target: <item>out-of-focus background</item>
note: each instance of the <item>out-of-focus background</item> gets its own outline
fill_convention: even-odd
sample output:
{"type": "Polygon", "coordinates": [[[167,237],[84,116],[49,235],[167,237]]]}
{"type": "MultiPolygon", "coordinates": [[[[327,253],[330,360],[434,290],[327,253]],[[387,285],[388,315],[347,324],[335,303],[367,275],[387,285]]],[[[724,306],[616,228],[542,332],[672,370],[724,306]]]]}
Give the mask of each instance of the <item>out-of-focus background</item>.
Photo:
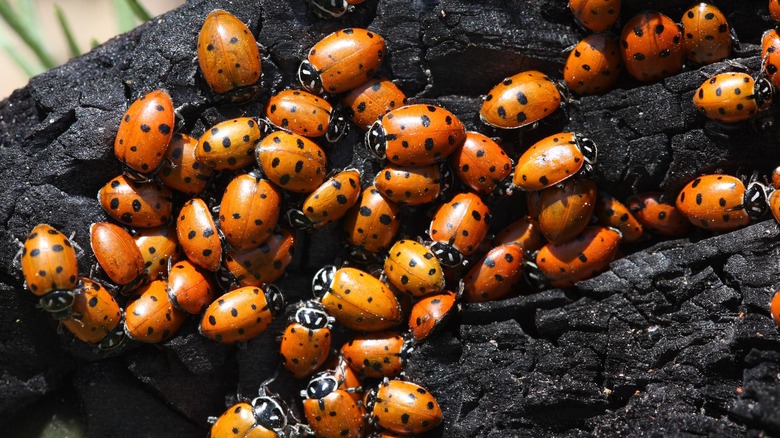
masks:
{"type": "MultiPolygon", "coordinates": [[[[57,64],[61,64],[68,60],[70,56],[67,42],[57,17],[54,5],[58,5],[70,26],[73,37],[83,54],[91,50],[93,42],[101,43],[142,23],[130,13],[126,0],[0,0],[0,8],[9,7],[20,15],[27,25],[38,30],[43,45],[57,64]]],[[[37,60],[34,54],[4,20],[0,19],[0,100],[5,99],[16,89],[24,86],[29,79],[28,73],[40,73],[46,70],[37,60]],[[20,58],[28,62],[27,73],[13,58],[20,58]]],[[[151,16],[156,16],[173,9],[184,3],[184,0],[137,0],[151,16]]]]}

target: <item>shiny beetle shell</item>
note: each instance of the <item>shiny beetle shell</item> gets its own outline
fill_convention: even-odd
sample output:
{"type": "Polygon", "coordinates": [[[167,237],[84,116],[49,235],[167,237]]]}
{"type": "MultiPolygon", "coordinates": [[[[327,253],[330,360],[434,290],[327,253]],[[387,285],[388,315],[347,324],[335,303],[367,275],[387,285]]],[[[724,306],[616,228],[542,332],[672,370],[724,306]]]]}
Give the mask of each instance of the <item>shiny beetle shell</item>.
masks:
{"type": "Polygon", "coordinates": [[[360,129],[368,130],[373,123],[379,118],[388,112],[406,105],[406,95],[393,82],[385,78],[373,78],[359,86],[348,92],[341,100],[342,105],[348,108],[351,115],[351,119],[360,129]]]}
{"type": "MultiPolygon", "coordinates": [[[[763,64],[766,74],[775,88],[780,87],[780,74],[777,73],[780,69],[780,33],[774,29],[768,29],[762,36],[762,56],[763,64]]],[[[774,3],[778,3],[776,0],[774,3]]]]}
{"type": "Polygon", "coordinates": [[[204,21],[198,37],[197,50],[197,57],[201,72],[209,86],[218,94],[226,94],[229,101],[242,102],[253,98],[259,89],[259,81],[262,71],[261,60],[258,46],[253,34],[242,21],[226,11],[217,9],[211,12],[204,21]]]}
{"type": "MultiPolygon", "coordinates": [[[[77,287],[79,278],[77,257],[74,249],[69,239],[63,234],[47,224],[39,224],[31,230],[24,243],[21,258],[21,266],[23,275],[27,288],[37,296],[43,296],[55,291],[71,291],[77,287]]],[[[72,302],[72,295],[68,304],[64,307],[68,307],[72,302]]]]}
{"type": "Polygon", "coordinates": [[[269,180],[286,190],[299,193],[310,193],[315,190],[325,181],[327,174],[327,160],[324,151],[314,142],[303,136],[282,131],[277,131],[265,137],[258,145],[255,151],[257,160],[261,168],[269,180]]]}
{"type": "Polygon", "coordinates": [[[599,192],[598,198],[596,204],[595,214],[599,222],[605,226],[614,228],[620,231],[623,241],[628,242],[635,242],[643,237],[643,229],[642,225],[627,207],[621,202],[612,196],[605,192],[599,192]]]}
{"type": "Polygon", "coordinates": [[[223,194],[219,211],[219,228],[227,244],[238,252],[255,248],[267,240],[273,232],[277,224],[281,208],[282,195],[281,191],[269,181],[252,174],[243,174],[233,178],[227,186],[223,194]]]}
{"type": "Polygon", "coordinates": [[[523,190],[536,191],[555,185],[573,176],[584,169],[589,170],[591,165],[597,161],[597,148],[592,141],[578,134],[570,132],[561,132],[547,137],[535,143],[518,158],[513,175],[513,185],[523,190]]]}
{"type": "Polygon", "coordinates": [[[772,103],[772,87],[769,81],[763,77],[757,81],[745,73],[721,73],[707,80],[698,88],[693,98],[693,104],[703,115],[712,120],[725,123],[738,123],[752,119],[758,112],[767,108],[772,103]]]}
{"type": "Polygon", "coordinates": [[[523,278],[523,268],[524,254],[523,247],[516,243],[509,243],[494,248],[490,251],[470,269],[463,279],[464,292],[464,300],[471,302],[482,302],[502,299],[508,297],[523,278]]]}
{"type": "Polygon", "coordinates": [[[575,18],[581,25],[590,30],[596,32],[601,32],[606,30],[613,26],[620,14],[621,0],[569,0],[569,6],[575,18]]]}
{"type": "Polygon", "coordinates": [[[295,313],[283,334],[280,346],[280,359],[283,366],[297,378],[301,378],[312,375],[327,359],[330,353],[331,345],[331,319],[317,301],[308,301],[298,306],[295,313]]]}
{"type": "Polygon", "coordinates": [[[175,119],[172,100],[166,92],[161,90],[155,90],[133,102],[123,116],[114,143],[114,152],[120,162],[132,171],[142,174],[155,172],[163,161],[171,139],[175,119]]]}
{"type": "Polygon", "coordinates": [[[360,438],[364,436],[366,427],[363,408],[354,400],[350,393],[338,387],[338,383],[333,376],[321,373],[312,378],[307,388],[304,392],[303,410],[308,423],[317,436],[322,438],[355,437],[360,438]]]}
{"type": "Polygon", "coordinates": [[[563,77],[566,84],[571,91],[580,95],[592,95],[605,93],[611,89],[618,78],[622,68],[622,62],[618,43],[614,36],[602,33],[596,33],[588,36],[579,42],[569,54],[564,66],[563,77]]]}
{"type": "Polygon", "coordinates": [[[236,170],[247,166],[253,163],[254,149],[264,134],[265,126],[261,126],[254,118],[242,117],[224,121],[213,126],[201,136],[195,150],[196,160],[216,170],[236,170]]]}
{"type": "Polygon", "coordinates": [[[384,251],[389,247],[396,235],[400,226],[400,207],[395,203],[384,198],[378,190],[372,185],[363,190],[356,204],[349,210],[344,219],[343,226],[345,233],[345,238],[348,243],[366,252],[376,254],[384,251]]]}
{"type": "Polygon", "coordinates": [[[256,248],[241,252],[230,250],[226,252],[224,263],[225,267],[231,275],[233,280],[241,286],[259,286],[273,282],[282,277],[285,272],[287,266],[291,263],[294,249],[294,235],[288,230],[282,228],[279,232],[275,232],[263,243],[256,248]]]}
{"type": "Polygon", "coordinates": [[[684,35],[683,42],[684,51],[687,59],[697,64],[710,64],[727,58],[731,52],[732,37],[729,24],[724,14],[714,5],[702,2],[695,5],[683,13],[681,21],[684,35]]]}
{"type": "Polygon", "coordinates": [[[139,290],[140,296],[128,305],[125,316],[125,332],[130,338],[139,342],[150,343],[157,343],[168,339],[176,333],[186,318],[186,313],[176,307],[169,301],[167,293],[167,282],[163,280],[157,280],[147,284],[139,290]]]}
{"type": "Polygon", "coordinates": [[[682,237],[687,235],[691,227],[691,223],[687,219],[675,206],[662,202],[660,192],[650,192],[639,194],[627,200],[627,205],[629,210],[643,226],[645,230],[665,236],[674,237],[682,237]]]}
{"type": "Polygon", "coordinates": [[[682,33],[676,23],[668,17],[658,12],[650,12],[637,15],[625,24],[621,36],[621,55],[627,72],[634,78],[640,81],[656,81],[674,75],[682,68],[684,61],[684,52],[682,42],[682,33]]]}
{"type": "Polygon", "coordinates": [[[773,319],[776,324],[780,326],[780,291],[777,291],[774,295],[771,301],[770,306],[770,312],[773,319]]]}
{"type": "Polygon", "coordinates": [[[585,227],[583,232],[573,240],[562,244],[549,243],[540,249],[536,257],[536,264],[543,275],[552,287],[571,287],[578,281],[590,278],[605,269],[614,258],[617,253],[621,239],[620,234],[613,229],[596,226],[585,227]]]}
{"type": "Polygon", "coordinates": [[[208,438],[276,438],[280,436],[277,432],[281,432],[282,428],[277,426],[281,426],[287,422],[283,412],[278,407],[271,412],[257,405],[269,397],[259,397],[251,403],[241,402],[232,406],[216,419],[210,430],[208,438]]]}
{"type": "Polygon", "coordinates": [[[205,310],[199,329],[201,334],[212,340],[223,343],[233,343],[246,341],[262,333],[268,326],[274,317],[279,314],[284,306],[284,301],[280,291],[275,288],[268,288],[264,291],[257,287],[243,287],[226,293],[218,298],[205,310]]]}
{"type": "Polygon", "coordinates": [[[310,138],[318,138],[323,137],[330,142],[337,142],[345,133],[347,129],[347,123],[343,116],[337,113],[331,104],[323,98],[303,90],[283,90],[270,97],[266,105],[265,112],[267,118],[271,123],[279,128],[310,138]]]}
{"type": "Polygon", "coordinates": [[[145,264],[140,251],[131,235],[121,227],[107,222],[98,222],[90,225],[90,241],[92,250],[99,264],[108,277],[117,285],[126,285],[132,282],[144,272],[145,264]]]}
{"type": "Polygon", "coordinates": [[[431,430],[441,423],[443,416],[440,406],[432,394],[422,387],[414,383],[398,380],[384,380],[368,397],[367,409],[369,413],[370,420],[373,425],[396,432],[406,434],[419,434],[431,430]]]}
{"type": "Polygon", "coordinates": [[[506,180],[512,173],[512,161],[502,148],[493,140],[478,132],[468,131],[464,142],[449,158],[453,170],[463,184],[480,195],[489,195],[506,180]]]}
{"type": "Polygon", "coordinates": [[[555,112],[561,104],[561,95],[555,82],[550,78],[541,72],[531,70],[522,72],[507,78],[490,90],[484,99],[480,112],[480,118],[483,123],[497,128],[508,129],[518,128],[535,123],[555,112]]]}
{"type": "Polygon", "coordinates": [[[766,196],[765,189],[759,184],[753,183],[746,188],[740,179],[727,175],[716,174],[701,176],[688,183],[680,192],[677,198],[676,205],[677,209],[695,226],[713,231],[731,231],[747,225],[753,220],[763,215],[766,209],[766,196]]]}
{"type": "Polygon", "coordinates": [[[384,197],[399,204],[415,206],[432,202],[437,199],[441,192],[442,182],[438,163],[425,166],[411,167],[390,165],[379,171],[374,180],[374,185],[384,197]]]}
{"type": "Polygon", "coordinates": [[[101,344],[102,348],[107,349],[117,346],[124,336],[121,329],[122,311],[118,303],[107,289],[99,283],[83,276],[81,280],[82,287],[81,292],[77,294],[73,303],[71,317],[62,321],[62,325],[78,339],[89,344],[101,344]],[[106,339],[109,343],[102,343],[106,339]],[[119,325],[119,332],[116,331],[119,325]]]}
{"type": "Polygon", "coordinates": [[[198,139],[178,133],[173,135],[164,161],[156,175],[163,184],[172,189],[191,196],[201,193],[205,188],[213,172],[212,168],[198,161],[195,154],[195,150],[198,144],[198,139]]]}
{"type": "Polygon", "coordinates": [[[359,335],[355,336],[341,347],[341,353],[346,359],[348,364],[360,375],[371,378],[394,377],[400,374],[404,369],[410,347],[405,341],[404,337],[394,332],[379,332],[359,335]]]}
{"type": "Polygon", "coordinates": [[[222,243],[210,211],[208,207],[201,198],[193,198],[185,203],[179,212],[176,227],[178,241],[188,259],[195,264],[209,271],[215,271],[220,267],[222,256],[222,243]]]}
{"type": "Polygon", "coordinates": [[[529,216],[525,216],[513,222],[508,225],[498,233],[493,241],[493,245],[497,246],[513,242],[521,244],[527,253],[532,253],[540,249],[547,242],[544,236],[541,232],[538,223],[534,219],[529,216]]]}
{"type": "Polygon", "coordinates": [[[468,256],[474,253],[478,249],[489,229],[490,214],[489,209],[478,196],[472,193],[460,193],[449,202],[442,205],[437,211],[429,227],[428,234],[432,240],[452,247],[464,256],[468,256]]]}
{"type": "Polygon", "coordinates": [[[456,304],[457,296],[454,292],[448,291],[442,291],[444,292],[428,295],[418,300],[414,305],[411,310],[409,318],[409,331],[415,340],[420,341],[425,339],[445,324],[447,319],[456,311],[456,304]]]}
{"type": "Polygon", "coordinates": [[[430,249],[414,240],[399,240],[390,249],[384,263],[384,271],[388,281],[399,290],[413,296],[418,297],[428,294],[441,291],[445,285],[444,273],[438,260],[430,249]]]}
{"type": "Polygon", "coordinates": [[[774,218],[780,223],[780,190],[774,190],[769,197],[769,207],[774,218]]]}
{"type": "Polygon", "coordinates": [[[536,219],[540,230],[548,241],[555,243],[564,243],[574,238],[587,226],[595,209],[597,194],[597,186],[593,181],[586,179],[569,179],[559,184],[537,192],[530,192],[528,197],[529,209],[529,214],[536,219]]]}
{"type": "Polygon", "coordinates": [[[168,273],[167,293],[170,300],[177,308],[181,309],[190,314],[200,314],[214,301],[215,295],[215,288],[210,274],[187,260],[183,260],[172,265],[168,273]]]}
{"type": "Polygon", "coordinates": [[[321,228],[342,218],[355,204],[360,196],[361,190],[360,172],[355,169],[348,169],[338,173],[326,181],[306,198],[301,206],[301,210],[294,210],[288,213],[295,225],[317,229],[321,228]]]}
{"type": "Polygon", "coordinates": [[[120,223],[136,228],[158,227],[167,224],[170,219],[172,210],[172,193],[170,189],[149,183],[136,183],[121,175],[110,181],[98,191],[98,200],[107,214],[120,223]]]}
{"type": "Polygon", "coordinates": [[[148,279],[153,280],[167,274],[169,262],[174,263],[179,259],[180,255],[175,226],[170,225],[161,227],[139,229],[133,236],[135,243],[139,250],[144,261],[144,269],[145,275],[148,279]]]}

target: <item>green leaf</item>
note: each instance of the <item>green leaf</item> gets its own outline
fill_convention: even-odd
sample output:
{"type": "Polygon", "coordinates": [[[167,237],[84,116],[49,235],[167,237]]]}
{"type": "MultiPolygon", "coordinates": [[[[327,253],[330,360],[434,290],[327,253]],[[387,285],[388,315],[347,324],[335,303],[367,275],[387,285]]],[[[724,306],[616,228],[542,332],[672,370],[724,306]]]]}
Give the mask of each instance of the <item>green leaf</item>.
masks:
{"type": "Polygon", "coordinates": [[[127,5],[129,6],[137,18],[143,22],[149,21],[152,17],[146,9],[142,6],[138,0],[126,0],[127,5]]]}
{"type": "Polygon", "coordinates": [[[11,6],[7,0],[0,0],[0,16],[33,52],[42,64],[47,68],[55,67],[57,63],[42,44],[41,39],[38,34],[38,24],[27,24],[26,19],[21,17],[11,6]]]}
{"type": "Polygon", "coordinates": [[[70,26],[62,10],[59,5],[55,4],[54,7],[56,15],[62,31],[65,37],[71,57],[75,57],[80,55],[81,53],[70,26]]]}
{"type": "Polygon", "coordinates": [[[119,33],[124,33],[134,28],[138,25],[138,21],[135,15],[126,0],[114,0],[115,11],[116,9],[118,29],[119,33]]]}

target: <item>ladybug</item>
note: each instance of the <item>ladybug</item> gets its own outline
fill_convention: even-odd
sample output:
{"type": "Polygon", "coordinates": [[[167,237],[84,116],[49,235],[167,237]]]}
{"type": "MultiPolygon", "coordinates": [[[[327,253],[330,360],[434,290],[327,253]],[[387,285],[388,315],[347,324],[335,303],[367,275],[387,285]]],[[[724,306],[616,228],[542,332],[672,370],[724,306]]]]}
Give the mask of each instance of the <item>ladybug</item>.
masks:
{"type": "Polygon", "coordinates": [[[335,32],[325,37],[313,46],[308,53],[307,59],[302,62],[298,70],[298,79],[304,89],[316,94],[321,94],[325,93],[336,94],[348,91],[357,87],[373,76],[379,68],[385,54],[385,40],[376,33],[361,28],[347,28],[335,32]]]}
{"type": "Polygon", "coordinates": [[[261,178],[258,174],[251,173],[235,176],[227,186],[223,194],[219,210],[219,228],[224,239],[231,248],[240,251],[250,250],[257,247],[269,238],[273,232],[278,220],[281,208],[282,195],[280,190],[269,181],[261,178]]]}
{"type": "Polygon", "coordinates": [[[455,304],[458,296],[453,292],[449,291],[443,291],[441,292],[428,295],[418,300],[414,305],[411,310],[409,318],[409,332],[415,341],[422,341],[441,328],[456,310],[455,304]]]}
{"type": "Polygon", "coordinates": [[[124,333],[122,323],[122,310],[110,292],[98,282],[82,276],[81,281],[82,289],[75,297],[72,307],[72,312],[70,317],[62,321],[62,325],[78,339],[89,344],[97,344],[100,350],[109,350],[117,347],[124,341],[124,333]]]}
{"type": "Polygon", "coordinates": [[[328,142],[335,143],[346,133],[348,126],[345,117],[335,110],[329,102],[322,98],[303,90],[284,90],[270,97],[265,110],[268,121],[277,127],[310,138],[317,138],[324,137],[328,142]]]}
{"type": "Polygon", "coordinates": [[[650,192],[637,195],[628,199],[627,204],[628,209],[642,225],[644,229],[664,236],[675,237],[683,237],[687,235],[690,228],[691,224],[687,219],[675,206],[662,202],[660,192],[650,192]]]}
{"type": "Polygon", "coordinates": [[[344,218],[343,225],[346,240],[350,246],[349,251],[351,258],[361,262],[366,262],[372,259],[374,255],[387,250],[397,234],[400,224],[400,207],[395,203],[384,198],[378,190],[372,185],[363,190],[357,202],[347,213],[344,218]]]}
{"type": "Polygon", "coordinates": [[[372,425],[403,434],[420,434],[428,431],[439,425],[443,418],[441,409],[435,398],[423,387],[414,383],[398,380],[390,380],[386,378],[379,385],[368,393],[366,407],[372,425]]]}
{"type": "Polygon", "coordinates": [[[129,304],[126,310],[124,331],[129,338],[143,343],[158,343],[168,339],[175,334],[186,319],[186,313],[173,305],[168,298],[167,291],[167,282],[163,280],[155,280],[142,287],[139,291],[141,295],[129,304]]]}
{"type": "Polygon", "coordinates": [[[97,198],[106,213],[117,221],[125,225],[140,228],[158,227],[167,224],[171,217],[172,207],[172,193],[170,189],[149,183],[142,184],[131,181],[123,175],[120,175],[110,181],[99,190],[97,198]]]}
{"type": "Polygon", "coordinates": [[[597,161],[597,147],[591,140],[575,133],[569,132],[564,132],[549,136],[535,143],[518,158],[513,175],[512,186],[529,191],[537,191],[557,184],[579,173],[586,174],[592,172],[592,165],[597,161]]]}
{"type": "Polygon", "coordinates": [[[763,69],[774,87],[780,86],[780,74],[777,73],[780,68],[780,33],[774,29],[769,29],[762,36],[762,51],[763,69]]]}
{"type": "Polygon", "coordinates": [[[684,33],[683,46],[687,59],[696,64],[710,64],[728,58],[731,52],[732,38],[728,21],[721,11],[714,5],[702,2],[688,9],[683,15],[681,21],[684,33]]]}
{"type": "Polygon", "coordinates": [[[388,112],[406,105],[407,101],[405,94],[390,80],[385,78],[372,78],[350,91],[341,98],[342,105],[349,109],[351,116],[351,120],[362,129],[368,130],[375,121],[388,112]]]}
{"type": "Polygon", "coordinates": [[[561,104],[561,96],[558,83],[546,75],[538,71],[524,71],[513,76],[506,78],[492,89],[484,98],[480,112],[480,120],[487,125],[503,129],[515,129],[535,123],[556,111],[561,104]]]}
{"type": "Polygon", "coordinates": [[[317,189],[326,179],[326,170],[327,160],[324,152],[317,144],[305,137],[295,134],[282,131],[277,131],[265,137],[258,145],[255,150],[257,161],[269,180],[286,190],[299,193],[310,193],[317,189]]]}
{"type": "Polygon", "coordinates": [[[231,438],[235,437],[274,438],[283,436],[288,427],[288,419],[281,401],[275,396],[262,395],[249,402],[240,402],[232,406],[219,417],[215,419],[209,433],[209,438],[231,438]]]}
{"type": "Polygon", "coordinates": [[[768,199],[769,210],[770,209],[773,216],[780,223],[780,190],[774,189],[768,199]]]}
{"type": "Polygon", "coordinates": [[[339,18],[348,12],[350,12],[355,8],[346,0],[307,0],[307,2],[311,7],[312,12],[319,17],[324,19],[335,18],[339,18]]]}
{"type": "Polygon", "coordinates": [[[294,209],[289,210],[287,214],[290,223],[298,227],[308,229],[319,229],[342,218],[356,203],[361,192],[360,172],[356,169],[350,168],[338,173],[326,181],[305,199],[300,210],[294,209]]]}
{"type": "Polygon", "coordinates": [[[528,201],[529,214],[537,221],[540,230],[548,241],[554,243],[564,243],[571,240],[579,234],[588,224],[596,206],[597,190],[596,184],[592,180],[584,179],[568,179],[557,185],[537,192],[529,192],[528,201]]]}
{"type": "Polygon", "coordinates": [[[780,325],[780,291],[777,291],[773,297],[770,304],[770,312],[773,319],[777,325],[780,325]]]}
{"type": "Polygon", "coordinates": [[[39,224],[33,228],[25,240],[21,254],[21,267],[26,286],[31,292],[40,298],[39,303],[40,307],[49,312],[56,318],[61,320],[70,316],[70,310],[78,293],[79,283],[78,263],[75,250],[69,239],[63,234],[47,224],[39,224]]]}
{"type": "Polygon", "coordinates": [[[294,235],[288,230],[282,228],[279,232],[275,232],[264,242],[256,248],[241,252],[234,251],[229,249],[226,253],[224,261],[224,266],[230,275],[227,281],[243,286],[260,286],[264,284],[271,283],[282,277],[285,272],[287,266],[291,263],[294,249],[294,235]]]}
{"type": "Polygon", "coordinates": [[[362,437],[365,433],[366,424],[362,407],[352,398],[350,392],[339,388],[340,382],[329,372],[324,372],[316,375],[311,379],[305,390],[300,393],[304,397],[303,406],[304,414],[311,428],[315,433],[317,437],[329,438],[342,437],[362,437]]]}
{"type": "Polygon", "coordinates": [[[546,243],[546,239],[540,230],[539,225],[534,219],[529,216],[525,216],[509,224],[497,234],[493,241],[493,245],[497,246],[513,242],[521,244],[524,248],[525,252],[529,254],[539,250],[546,243]]]}
{"type": "Polygon", "coordinates": [[[768,4],[770,15],[771,16],[773,20],[778,21],[780,22],[780,0],[769,0],[769,4],[768,4]]]}
{"type": "Polygon", "coordinates": [[[682,68],[684,61],[684,52],[682,42],[682,33],[676,23],[668,17],[658,12],[650,12],[637,15],[626,23],[621,34],[621,54],[626,70],[631,76],[640,81],[655,81],[675,74],[682,68]]]}
{"type": "Polygon", "coordinates": [[[780,189],[780,165],[773,170],[771,177],[772,187],[776,189],[780,189]]]}
{"type": "Polygon", "coordinates": [[[570,90],[580,95],[592,95],[601,94],[611,89],[618,78],[622,68],[622,64],[618,42],[613,36],[603,33],[595,33],[586,37],[577,44],[567,57],[563,72],[564,81],[570,90]]]}
{"type": "Polygon", "coordinates": [[[164,227],[147,228],[139,229],[133,237],[135,243],[139,250],[144,261],[144,273],[147,278],[151,280],[157,279],[167,274],[169,262],[174,263],[179,259],[180,254],[178,248],[178,243],[175,226],[162,226],[164,227]]]}
{"type": "Polygon", "coordinates": [[[478,132],[468,131],[464,142],[449,158],[451,166],[462,183],[480,195],[489,195],[497,189],[501,190],[505,186],[509,176],[512,172],[512,161],[501,147],[493,140],[478,132]]]}
{"type": "Polygon", "coordinates": [[[438,198],[450,184],[446,181],[451,179],[451,173],[448,167],[437,164],[416,167],[398,166],[391,164],[378,172],[374,180],[374,185],[385,198],[398,204],[414,206],[432,202],[438,198]],[[445,168],[441,172],[440,167],[445,168]]]}
{"type": "Polygon", "coordinates": [[[412,350],[412,344],[399,334],[394,332],[380,332],[357,335],[341,347],[341,353],[345,358],[349,366],[359,374],[371,378],[394,377],[403,372],[408,356],[412,350]]]}
{"type": "Polygon", "coordinates": [[[90,225],[90,241],[92,250],[99,264],[108,277],[117,285],[129,285],[139,279],[145,268],[145,263],[140,251],[131,235],[121,227],[107,222],[97,222],[90,225]]]}
{"type": "Polygon", "coordinates": [[[215,296],[215,289],[209,274],[188,260],[182,260],[170,266],[168,273],[167,294],[169,299],[174,306],[188,313],[193,315],[202,313],[214,300],[215,296]]]}
{"type": "Polygon", "coordinates": [[[220,268],[222,257],[222,243],[209,209],[204,201],[199,198],[193,198],[185,203],[180,210],[176,225],[178,241],[188,259],[195,264],[209,271],[215,271],[220,268]]]}
{"type": "Polygon", "coordinates": [[[554,287],[571,287],[578,281],[590,278],[597,273],[603,271],[614,258],[618,251],[621,238],[620,233],[614,229],[597,226],[589,226],[575,239],[562,244],[549,243],[540,249],[536,256],[536,266],[543,277],[542,281],[554,287]]]}
{"type": "Polygon", "coordinates": [[[590,30],[596,32],[602,32],[612,27],[618,18],[620,12],[621,0],[569,0],[569,6],[575,18],[581,25],[590,30]]]}
{"type": "Polygon", "coordinates": [[[758,182],[752,182],[746,188],[740,179],[728,175],[714,174],[699,177],[687,184],[680,192],[677,198],[676,205],[677,209],[695,226],[713,231],[731,231],[747,225],[753,220],[758,220],[767,210],[767,188],[758,182]]]}
{"type": "Polygon", "coordinates": [[[267,285],[264,290],[257,287],[242,287],[226,293],[208,306],[203,315],[199,328],[199,332],[206,337],[215,341],[228,344],[247,341],[263,332],[271,322],[284,308],[284,299],[280,290],[272,285],[267,285]]]}
{"type": "Polygon", "coordinates": [[[213,169],[197,160],[195,150],[198,143],[198,139],[176,132],[172,138],[162,165],[156,175],[165,186],[189,196],[196,196],[204,190],[213,173],[213,169]]]}
{"type": "Polygon", "coordinates": [[[427,294],[442,291],[445,285],[445,278],[441,265],[433,252],[424,245],[414,240],[399,240],[390,249],[384,263],[384,271],[388,281],[399,290],[415,297],[419,297],[427,294]]]}
{"type": "Polygon", "coordinates": [[[693,103],[698,110],[709,119],[726,124],[742,122],[751,119],[760,111],[767,109],[772,101],[773,88],[770,81],[765,78],[761,78],[756,81],[746,73],[721,73],[705,81],[694,94],[693,103]]]}
{"type": "Polygon", "coordinates": [[[477,250],[488,232],[491,215],[488,208],[477,195],[470,193],[460,193],[449,202],[442,205],[437,211],[429,227],[428,234],[433,242],[431,249],[445,267],[459,266],[464,263],[464,257],[468,257],[477,250]]]}
{"type": "Polygon", "coordinates": [[[519,243],[509,243],[492,248],[483,258],[472,267],[462,280],[465,299],[470,302],[482,302],[502,299],[508,296],[522,279],[523,272],[524,248],[519,243]]]}
{"type": "Polygon", "coordinates": [[[149,181],[147,175],[156,171],[162,163],[170,143],[175,119],[172,100],[166,92],[161,90],[155,90],[145,95],[133,102],[123,116],[114,143],[114,153],[125,168],[125,174],[132,179],[138,181],[149,181]]]}
{"type": "Polygon", "coordinates": [[[350,367],[348,365],[345,358],[341,355],[332,355],[323,368],[329,372],[340,384],[338,388],[347,391],[354,400],[362,402],[363,395],[361,386],[362,384],[360,376],[350,367]]]}
{"type": "Polygon", "coordinates": [[[195,149],[195,156],[198,161],[216,170],[236,170],[247,166],[253,163],[254,148],[263,136],[267,133],[268,129],[264,122],[259,123],[254,118],[242,117],[224,121],[210,128],[200,137],[199,142],[195,149]]]}
{"type": "Polygon", "coordinates": [[[369,274],[356,268],[346,267],[339,269],[332,265],[324,267],[317,272],[312,282],[312,289],[315,297],[319,298],[326,311],[340,323],[348,328],[359,331],[379,331],[391,328],[399,324],[402,317],[400,306],[395,296],[388,286],[369,274]]]}
{"type": "Polygon", "coordinates": [[[422,166],[436,163],[445,159],[465,141],[465,128],[461,121],[451,112],[443,108],[432,105],[414,104],[395,109],[380,117],[366,133],[365,146],[380,159],[388,159],[392,164],[406,166],[422,166]]]}
{"type": "Polygon", "coordinates": [[[615,198],[605,192],[599,192],[598,198],[596,203],[595,214],[600,224],[605,226],[614,228],[620,231],[623,241],[628,243],[640,240],[643,236],[643,226],[626,206],[615,198]]]}
{"type": "Polygon", "coordinates": [[[211,12],[206,18],[199,33],[197,47],[197,59],[204,78],[213,91],[229,101],[237,103],[244,102],[254,98],[260,88],[259,81],[262,71],[260,52],[253,34],[242,21],[226,11],[217,9],[211,12]]]}
{"type": "Polygon", "coordinates": [[[294,314],[286,328],[282,337],[280,348],[280,359],[283,366],[297,378],[302,378],[312,375],[327,360],[331,347],[331,333],[333,318],[328,315],[320,303],[313,300],[309,300],[298,305],[294,314]]]}

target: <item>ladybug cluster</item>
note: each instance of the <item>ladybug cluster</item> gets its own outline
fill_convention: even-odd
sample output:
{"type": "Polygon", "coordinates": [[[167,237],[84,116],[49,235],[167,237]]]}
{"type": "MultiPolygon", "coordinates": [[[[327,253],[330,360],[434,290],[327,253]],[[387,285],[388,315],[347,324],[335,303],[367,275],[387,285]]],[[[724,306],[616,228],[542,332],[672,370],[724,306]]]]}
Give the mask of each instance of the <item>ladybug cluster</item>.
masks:
{"type": "MultiPolygon", "coordinates": [[[[471,303],[503,299],[552,287],[569,287],[606,269],[622,247],[654,237],[684,237],[695,227],[718,232],[735,230],[771,211],[780,222],[780,192],[727,175],[703,175],[690,182],[670,204],[660,192],[639,193],[622,202],[599,188],[593,178],[599,147],[582,132],[558,132],[527,146],[521,154],[511,154],[491,135],[499,130],[531,129],[567,103],[571,96],[608,92],[624,68],[637,81],[655,81],[679,72],[686,61],[697,66],[729,57],[733,37],[725,16],[712,5],[701,3],[684,12],[680,25],[657,11],[630,18],[618,39],[607,33],[620,16],[620,0],[570,0],[574,18],[593,33],[576,45],[567,58],[561,82],[537,71],[523,71],[505,79],[487,92],[479,112],[484,132],[468,131],[455,114],[438,105],[408,102],[405,93],[389,79],[376,75],[387,52],[384,37],[366,29],[350,28],[331,33],[312,47],[296,71],[300,87],[278,91],[265,102],[265,113],[220,121],[197,138],[177,131],[173,99],[163,90],[155,90],[134,101],[121,119],[113,150],[124,171],[100,189],[97,200],[113,222],[97,222],[89,228],[92,251],[110,284],[79,275],[77,250],[67,237],[47,224],[36,225],[23,244],[21,265],[27,288],[40,298],[38,303],[78,339],[107,351],[127,342],[158,343],[173,337],[190,315],[198,320],[200,334],[217,343],[243,343],[263,333],[275,317],[288,317],[278,346],[281,365],[292,377],[308,382],[301,392],[303,419],[264,383],[257,398],[239,401],[214,420],[210,436],[394,436],[425,433],[444,421],[439,403],[422,385],[404,379],[404,366],[414,347],[442,328],[462,300],[471,303]],[[285,304],[286,293],[275,285],[292,261],[296,241],[304,236],[336,229],[343,235],[345,263],[323,266],[311,279],[313,299],[285,304]],[[364,145],[373,162],[331,169],[327,155],[351,127],[365,131],[364,145]],[[509,225],[500,230],[491,229],[491,209],[501,201],[520,204],[509,225]],[[406,217],[418,217],[429,211],[426,229],[418,232],[406,217]],[[349,340],[333,355],[334,332],[349,332],[349,340]],[[212,196],[218,179],[226,182],[220,197],[212,196]],[[378,170],[372,178],[359,169],[369,166],[378,170]]],[[[206,17],[197,40],[197,64],[217,103],[234,106],[255,99],[261,88],[262,58],[254,37],[244,23],[226,11],[216,9],[206,17]]],[[[750,120],[770,103],[780,36],[771,30],[764,35],[764,68],[757,80],[744,73],[724,73],[707,80],[694,96],[694,104],[710,119],[726,125],[750,120]]],[[[321,17],[338,18],[361,1],[309,0],[312,10],[321,17]]],[[[772,302],[772,314],[780,322],[780,297],[772,302]]],[[[773,175],[774,188],[780,188],[780,168],[773,175]]]]}

